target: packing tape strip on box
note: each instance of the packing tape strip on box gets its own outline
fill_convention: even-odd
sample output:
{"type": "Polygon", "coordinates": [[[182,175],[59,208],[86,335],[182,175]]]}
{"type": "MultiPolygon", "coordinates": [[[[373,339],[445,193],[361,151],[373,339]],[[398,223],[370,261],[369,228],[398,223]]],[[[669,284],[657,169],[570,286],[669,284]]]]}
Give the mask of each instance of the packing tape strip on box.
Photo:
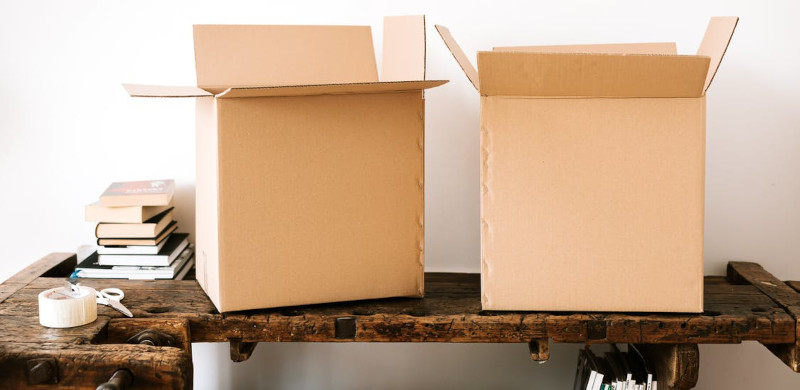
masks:
{"type": "Polygon", "coordinates": [[[59,287],[43,291],[38,295],[39,307],[39,321],[41,325],[52,328],[66,328],[84,325],[95,321],[97,317],[96,291],[92,287],[78,286],[74,290],[67,287],[59,287]]]}

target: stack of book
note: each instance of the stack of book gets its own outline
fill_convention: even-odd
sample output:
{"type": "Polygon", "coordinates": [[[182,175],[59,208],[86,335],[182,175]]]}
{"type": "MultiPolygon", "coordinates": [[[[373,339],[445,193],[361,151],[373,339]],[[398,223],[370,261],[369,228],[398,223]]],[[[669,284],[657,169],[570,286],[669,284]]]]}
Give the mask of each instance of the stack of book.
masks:
{"type": "Polygon", "coordinates": [[[601,356],[595,355],[587,345],[586,349],[579,350],[578,365],[573,387],[576,390],[657,390],[658,384],[654,362],[648,361],[638,348],[634,344],[629,344],[627,352],[622,351],[612,343],[610,351],[601,356]]]}
{"type": "Polygon", "coordinates": [[[155,181],[119,182],[112,183],[100,197],[98,201],[86,206],[86,221],[97,222],[96,231],[98,249],[77,266],[74,276],[81,278],[167,279],[182,279],[194,266],[193,248],[189,243],[188,234],[176,232],[177,224],[173,215],[173,198],[175,186],[173,180],[157,180],[155,181]]]}

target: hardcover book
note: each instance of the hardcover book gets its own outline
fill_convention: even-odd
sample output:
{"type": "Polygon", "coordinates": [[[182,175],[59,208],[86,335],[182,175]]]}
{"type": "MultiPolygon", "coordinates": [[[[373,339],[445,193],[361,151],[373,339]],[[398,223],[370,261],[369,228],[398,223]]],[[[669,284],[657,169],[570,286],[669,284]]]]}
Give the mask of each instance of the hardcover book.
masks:
{"type": "Polygon", "coordinates": [[[158,236],[161,232],[165,230],[173,220],[173,211],[170,209],[155,216],[143,223],[98,223],[96,230],[96,237],[101,238],[150,238],[158,236]]]}
{"type": "Polygon", "coordinates": [[[175,189],[174,180],[153,180],[149,181],[115,182],[110,185],[99,198],[100,205],[107,207],[140,206],[160,206],[169,205],[172,201],[175,189]]]}
{"type": "Polygon", "coordinates": [[[152,237],[138,238],[98,238],[97,245],[104,246],[153,246],[158,245],[164,241],[169,235],[177,229],[177,221],[172,221],[165,229],[156,236],[152,237]]]}
{"type": "Polygon", "coordinates": [[[119,245],[99,246],[97,250],[99,255],[155,255],[160,252],[167,240],[162,240],[161,242],[155,245],[119,245]]]}
{"type": "Polygon", "coordinates": [[[172,202],[166,205],[158,206],[142,206],[138,205],[134,206],[110,207],[103,206],[98,202],[85,206],[85,220],[92,222],[121,223],[142,223],[172,207],[172,202]]]}
{"type": "Polygon", "coordinates": [[[141,266],[166,266],[172,263],[178,256],[189,244],[187,233],[175,233],[169,237],[163,247],[158,253],[153,255],[143,254],[99,254],[99,265],[141,266]]]}
{"type": "Polygon", "coordinates": [[[182,273],[184,267],[193,257],[194,249],[190,246],[185,249],[176,260],[167,266],[156,267],[152,266],[104,266],[99,264],[97,252],[93,253],[79,264],[76,268],[74,275],[79,278],[97,278],[149,280],[156,279],[172,279],[177,275],[182,273]]]}

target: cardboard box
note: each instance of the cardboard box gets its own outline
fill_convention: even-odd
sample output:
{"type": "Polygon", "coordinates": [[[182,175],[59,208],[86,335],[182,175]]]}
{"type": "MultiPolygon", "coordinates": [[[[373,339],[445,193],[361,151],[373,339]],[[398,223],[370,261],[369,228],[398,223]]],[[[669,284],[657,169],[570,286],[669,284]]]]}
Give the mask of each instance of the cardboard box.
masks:
{"type": "Polygon", "coordinates": [[[481,240],[482,308],[489,310],[686,312],[703,311],[703,231],[704,223],[705,93],[725,52],[738,18],[712,18],[697,55],[676,55],[675,43],[620,44],[500,48],[479,52],[477,72],[444,26],[436,28],[481,96],[481,240]]]}
{"type": "Polygon", "coordinates": [[[424,89],[443,84],[447,81],[425,81],[425,47],[424,16],[386,17],[384,28],[382,74],[379,82],[370,26],[269,26],[195,25],[194,29],[197,87],[172,87],[125,85],[131,97],[197,97],[197,176],[196,181],[197,279],[220,312],[398,296],[422,297],[424,260],[424,89]]]}

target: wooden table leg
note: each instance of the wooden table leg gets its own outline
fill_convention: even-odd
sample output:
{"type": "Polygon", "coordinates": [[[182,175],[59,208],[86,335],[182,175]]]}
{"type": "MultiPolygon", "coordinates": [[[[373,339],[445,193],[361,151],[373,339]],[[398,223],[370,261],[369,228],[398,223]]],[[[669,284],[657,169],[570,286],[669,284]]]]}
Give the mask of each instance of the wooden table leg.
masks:
{"type": "Polygon", "coordinates": [[[47,384],[63,388],[95,389],[100,384],[107,383],[114,374],[120,370],[127,370],[138,388],[191,389],[193,376],[191,356],[179,348],[121,344],[105,345],[53,343],[1,343],[0,348],[0,365],[2,369],[0,377],[0,388],[19,388],[21,384],[30,386],[47,384]]]}
{"type": "Polygon", "coordinates": [[[770,298],[790,314],[795,320],[795,342],[791,344],[764,344],[769,350],[794,371],[800,373],[800,294],[791,287],[775,277],[758,264],[746,262],[729,262],[727,270],[728,279],[732,283],[749,283],[770,298]]]}
{"type": "Polygon", "coordinates": [[[658,384],[659,389],[677,390],[690,389],[694,388],[697,383],[699,375],[699,349],[697,344],[651,344],[643,345],[637,344],[637,346],[648,361],[652,362],[656,369],[658,384]]]}
{"type": "Polygon", "coordinates": [[[528,343],[530,355],[531,360],[543,362],[548,360],[550,355],[549,348],[549,339],[533,339],[528,343]]]}

